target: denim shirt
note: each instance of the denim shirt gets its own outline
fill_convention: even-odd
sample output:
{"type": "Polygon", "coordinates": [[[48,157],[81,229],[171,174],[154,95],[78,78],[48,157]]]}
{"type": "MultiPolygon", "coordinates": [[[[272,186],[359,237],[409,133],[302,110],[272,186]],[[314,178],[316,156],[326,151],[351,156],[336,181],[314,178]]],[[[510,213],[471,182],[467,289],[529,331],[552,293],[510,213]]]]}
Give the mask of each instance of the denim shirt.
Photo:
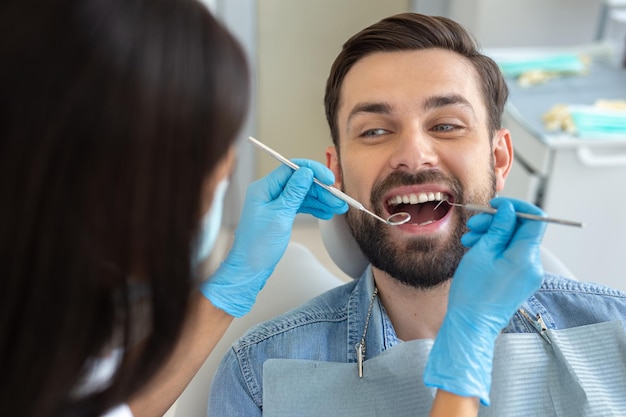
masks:
{"type": "MultiPolygon", "coordinates": [[[[353,363],[357,362],[356,347],[363,336],[368,310],[374,289],[373,275],[370,266],[361,278],[331,290],[290,311],[252,328],[235,343],[223,359],[213,379],[209,399],[208,416],[262,416],[263,364],[269,358],[299,359],[353,363]]],[[[551,329],[561,329],[609,321],[618,320],[626,325],[626,294],[597,284],[574,281],[546,273],[542,287],[522,306],[531,316],[541,315],[547,327],[551,329]]],[[[397,337],[391,322],[378,298],[374,301],[366,336],[366,360],[401,342],[397,337]]],[[[502,332],[507,333],[521,333],[536,332],[535,328],[518,312],[502,332]]]]}

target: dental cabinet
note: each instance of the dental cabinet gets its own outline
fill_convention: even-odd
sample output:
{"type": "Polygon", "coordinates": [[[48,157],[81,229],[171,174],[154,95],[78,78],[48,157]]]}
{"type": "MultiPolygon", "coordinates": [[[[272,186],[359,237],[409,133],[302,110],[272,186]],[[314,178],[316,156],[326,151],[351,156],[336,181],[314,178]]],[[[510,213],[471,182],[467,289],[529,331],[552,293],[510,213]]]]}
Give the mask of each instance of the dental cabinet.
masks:
{"type": "MultiPolygon", "coordinates": [[[[515,153],[514,163],[502,194],[536,203],[550,216],[585,222],[584,229],[548,224],[543,244],[569,268],[576,279],[600,283],[626,291],[626,135],[614,135],[610,137],[593,137],[582,139],[573,134],[548,131],[541,117],[558,104],[573,104],[592,105],[598,100],[626,100],[626,71],[600,53],[592,59],[588,73],[578,76],[565,76],[527,87],[520,86],[515,79],[508,79],[510,95],[501,124],[510,131],[515,153]]],[[[502,51],[491,51],[490,55],[497,61],[502,51]]]]}

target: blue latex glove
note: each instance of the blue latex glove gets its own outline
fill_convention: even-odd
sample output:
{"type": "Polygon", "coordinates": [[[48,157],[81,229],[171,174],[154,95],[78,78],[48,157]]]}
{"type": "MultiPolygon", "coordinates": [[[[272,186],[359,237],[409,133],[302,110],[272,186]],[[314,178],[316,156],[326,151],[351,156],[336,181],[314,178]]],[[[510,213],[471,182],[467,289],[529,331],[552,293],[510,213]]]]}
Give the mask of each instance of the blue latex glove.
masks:
{"type": "Polygon", "coordinates": [[[282,164],[267,176],[251,184],[248,188],[241,217],[230,252],[214,274],[200,286],[201,292],[217,307],[235,317],[240,317],[249,312],[263,286],[284,253],[289,241],[294,220],[297,213],[308,213],[322,219],[330,219],[333,215],[345,213],[348,208],[347,204],[319,186],[313,183],[313,176],[325,184],[334,184],[334,174],[319,162],[297,159],[295,163],[302,167],[296,171],[282,164]]]}
{"type": "Polygon", "coordinates": [[[545,222],[519,219],[515,216],[515,210],[531,214],[544,215],[540,209],[528,203],[515,199],[495,198],[490,204],[499,210],[495,215],[481,213],[472,217],[468,222],[469,232],[462,237],[462,243],[470,248],[461,261],[454,275],[450,289],[447,312],[428,359],[424,375],[425,385],[439,388],[458,395],[479,397],[483,405],[489,405],[492,365],[496,338],[525,300],[540,287],[543,277],[543,270],[540,258],[540,245],[546,226],[545,222]]]}

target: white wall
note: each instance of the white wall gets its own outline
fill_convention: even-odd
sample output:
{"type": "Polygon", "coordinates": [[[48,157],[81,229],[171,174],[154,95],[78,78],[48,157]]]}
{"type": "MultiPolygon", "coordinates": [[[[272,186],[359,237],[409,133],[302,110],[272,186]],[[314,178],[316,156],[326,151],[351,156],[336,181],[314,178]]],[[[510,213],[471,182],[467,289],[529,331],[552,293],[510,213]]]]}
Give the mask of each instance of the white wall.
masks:
{"type": "Polygon", "coordinates": [[[450,0],[449,17],[465,25],[475,36],[483,47],[532,46],[551,46],[576,45],[589,42],[594,39],[600,18],[602,0],[450,0]]]}
{"type": "MultiPolygon", "coordinates": [[[[387,16],[409,10],[409,0],[260,0],[258,4],[258,69],[257,78],[258,138],[288,157],[302,157],[324,162],[324,151],[331,141],[324,113],[323,98],[326,80],[333,60],[340,50],[342,44],[352,35],[361,29],[387,16]]],[[[259,154],[257,175],[262,175],[274,169],[278,163],[269,156],[259,154]]]]}

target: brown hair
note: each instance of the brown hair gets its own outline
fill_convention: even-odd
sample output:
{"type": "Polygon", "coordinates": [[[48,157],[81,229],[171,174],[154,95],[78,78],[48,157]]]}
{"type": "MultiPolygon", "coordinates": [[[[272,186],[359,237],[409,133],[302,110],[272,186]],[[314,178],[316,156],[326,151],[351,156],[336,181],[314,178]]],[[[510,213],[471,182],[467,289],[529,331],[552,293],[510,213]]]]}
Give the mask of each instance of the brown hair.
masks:
{"type": "Polygon", "coordinates": [[[359,60],[372,53],[440,48],[455,52],[467,58],[476,69],[488,112],[490,132],[494,132],[500,128],[501,117],[508,94],[506,83],[496,63],[490,58],[480,53],[476,41],[461,25],[447,18],[410,13],[402,13],[382,20],[362,30],[347,41],[332,65],[325,92],[325,109],[333,143],[338,147],[339,135],[337,125],[337,110],[340,104],[342,83],[350,68],[359,60]]]}
{"type": "Polygon", "coordinates": [[[7,0],[0,8],[0,57],[0,189],[3,193],[0,211],[0,416],[95,416],[127,398],[152,375],[172,349],[182,325],[192,287],[192,243],[200,227],[201,185],[231,148],[248,107],[249,74],[244,52],[229,33],[197,0],[7,0]],[[87,361],[103,355],[114,341],[125,353],[108,389],[83,396],[72,395],[87,370],[87,361]],[[134,318],[133,286],[143,291],[146,308],[141,321],[134,318]],[[141,354],[131,360],[129,354],[135,333],[144,333],[141,354]]]}

